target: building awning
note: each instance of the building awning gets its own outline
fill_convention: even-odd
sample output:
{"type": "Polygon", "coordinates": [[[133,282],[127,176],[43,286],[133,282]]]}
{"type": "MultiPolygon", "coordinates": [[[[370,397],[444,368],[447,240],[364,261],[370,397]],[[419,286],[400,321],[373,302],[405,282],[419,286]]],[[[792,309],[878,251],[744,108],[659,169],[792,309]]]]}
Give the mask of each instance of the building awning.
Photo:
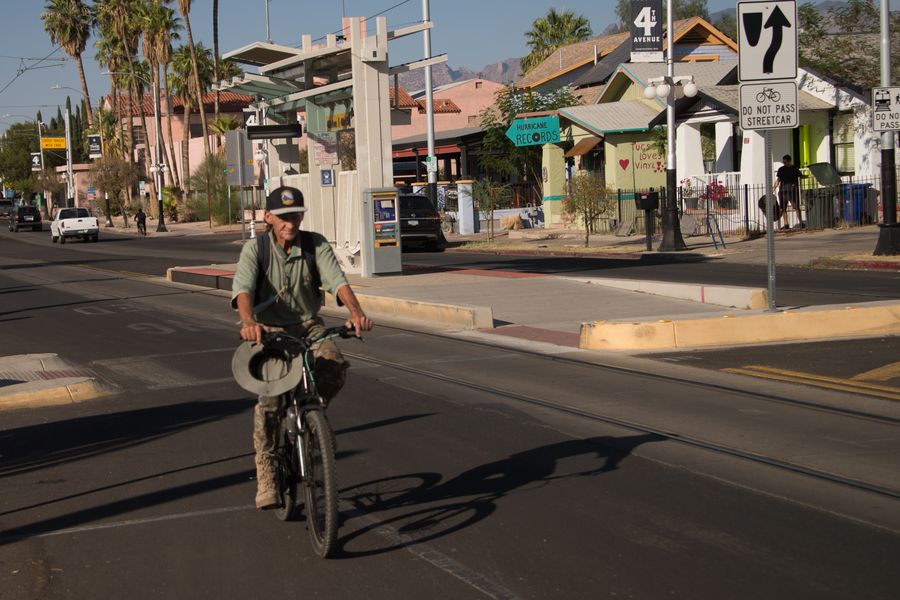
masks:
{"type": "MultiPolygon", "coordinates": [[[[427,145],[415,148],[397,149],[393,150],[393,157],[396,159],[404,158],[425,157],[428,153],[427,145]]],[[[435,146],[435,156],[439,157],[444,156],[459,154],[461,151],[459,146],[455,144],[435,146]]]]}
{"type": "Polygon", "coordinates": [[[560,116],[568,119],[594,134],[599,135],[616,132],[645,131],[651,128],[650,124],[659,113],[664,111],[663,107],[649,101],[637,100],[624,101],[565,108],[559,110],[560,116]]]}
{"type": "Polygon", "coordinates": [[[596,145],[602,141],[602,138],[595,136],[589,136],[578,141],[572,149],[565,153],[564,157],[568,158],[576,156],[581,156],[592,150],[596,145]]]}
{"type": "Polygon", "coordinates": [[[277,62],[300,55],[302,51],[295,48],[264,42],[256,42],[222,55],[224,59],[229,59],[235,62],[258,67],[277,62]]]}

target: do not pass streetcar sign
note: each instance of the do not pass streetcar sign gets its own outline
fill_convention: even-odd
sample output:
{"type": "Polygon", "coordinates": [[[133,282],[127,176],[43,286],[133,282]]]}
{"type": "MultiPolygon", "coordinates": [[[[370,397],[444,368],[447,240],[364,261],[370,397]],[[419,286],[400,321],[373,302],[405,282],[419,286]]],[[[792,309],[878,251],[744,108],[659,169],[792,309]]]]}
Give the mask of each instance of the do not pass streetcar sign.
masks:
{"type": "Polygon", "coordinates": [[[514,120],[506,132],[506,136],[518,147],[549,144],[560,142],[559,116],[541,116],[514,120]]]}
{"type": "Polygon", "coordinates": [[[745,84],[740,86],[741,126],[744,130],[795,128],[799,126],[799,116],[797,104],[797,85],[793,82],[772,82],[765,84],[745,84]]]}
{"type": "Polygon", "coordinates": [[[878,88],[874,88],[872,99],[873,130],[877,132],[895,131],[900,130],[900,87],[882,87],[878,88]]]}

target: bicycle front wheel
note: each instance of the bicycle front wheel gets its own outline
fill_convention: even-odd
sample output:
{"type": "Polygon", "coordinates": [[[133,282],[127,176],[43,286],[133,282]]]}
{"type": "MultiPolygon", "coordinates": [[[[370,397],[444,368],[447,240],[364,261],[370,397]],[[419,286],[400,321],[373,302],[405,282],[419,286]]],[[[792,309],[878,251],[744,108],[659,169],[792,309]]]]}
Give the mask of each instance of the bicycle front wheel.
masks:
{"type": "Polygon", "coordinates": [[[305,427],[304,446],[306,470],[304,483],[306,504],[306,519],[313,549],[319,557],[326,558],[332,554],[336,544],[338,520],[336,471],[334,453],[333,433],[322,410],[310,410],[305,413],[305,427]]]}

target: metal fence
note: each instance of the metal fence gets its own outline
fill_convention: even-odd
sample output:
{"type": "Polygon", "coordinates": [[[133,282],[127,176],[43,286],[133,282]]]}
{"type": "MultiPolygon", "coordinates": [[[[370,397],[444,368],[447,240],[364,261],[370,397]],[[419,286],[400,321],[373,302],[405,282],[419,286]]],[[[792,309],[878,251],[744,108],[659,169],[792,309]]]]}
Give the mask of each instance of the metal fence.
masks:
{"type": "MultiPolygon", "coordinates": [[[[883,217],[879,179],[852,179],[835,185],[819,185],[813,178],[801,180],[799,189],[790,190],[786,188],[772,197],[775,207],[776,229],[821,229],[858,226],[881,222],[883,217]]],[[[741,185],[738,178],[718,178],[712,177],[700,183],[693,177],[689,184],[685,179],[676,191],[682,233],[685,237],[708,235],[710,230],[719,231],[726,236],[746,236],[764,232],[766,228],[765,185],[741,185]]],[[[647,190],[615,190],[616,199],[613,213],[596,222],[593,229],[598,232],[644,233],[644,213],[636,209],[634,196],[647,190]]],[[[666,189],[659,189],[661,203],[665,203],[666,189]]],[[[659,231],[658,211],[656,225],[659,231]]]]}

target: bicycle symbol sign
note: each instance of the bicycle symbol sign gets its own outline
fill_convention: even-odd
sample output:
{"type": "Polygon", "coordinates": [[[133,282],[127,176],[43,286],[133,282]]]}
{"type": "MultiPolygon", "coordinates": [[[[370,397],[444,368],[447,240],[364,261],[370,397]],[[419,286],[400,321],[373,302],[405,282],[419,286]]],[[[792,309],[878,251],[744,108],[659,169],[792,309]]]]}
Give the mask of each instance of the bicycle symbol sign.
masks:
{"type": "Polygon", "coordinates": [[[741,82],[796,79],[797,75],[798,52],[797,41],[797,18],[796,1],[780,1],[756,2],[737,2],[739,68],[738,77],[741,82]]]}
{"type": "Polygon", "coordinates": [[[741,84],[740,89],[741,126],[744,130],[796,128],[799,124],[799,113],[797,84],[791,80],[787,82],[773,82],[754,84],[741,84]]]}

